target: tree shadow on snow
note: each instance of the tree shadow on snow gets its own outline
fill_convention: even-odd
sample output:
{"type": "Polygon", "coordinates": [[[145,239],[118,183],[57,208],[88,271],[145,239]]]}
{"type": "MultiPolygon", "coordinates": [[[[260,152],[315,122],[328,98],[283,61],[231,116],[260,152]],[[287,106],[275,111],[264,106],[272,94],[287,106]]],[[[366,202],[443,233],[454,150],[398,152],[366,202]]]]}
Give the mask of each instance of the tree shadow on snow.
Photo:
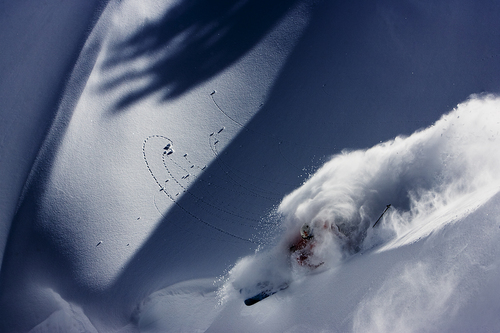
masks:
{"type": "Polygon", "coordinates": [[[103,84],[104,91],[111,91],[128,82],[148,78],[149,82],[122,98],[115,107],[117,112],[148,96],[160,91],[165,100],[178,97],[194,87],[216,75],[238,60],[256,45],[289,10],[299,0],[249,0],[235,1],[231,0],[205,1],[184,0],[175,5],[158,21],[149,22],[127,40],[114,46],[111,51],[113,55],[104,63],[104,69],[111,70],[116,67],[131,63],[141,57],[152,57],[147,67],[140,70],[128,70],[123,74],[103,84]]]}

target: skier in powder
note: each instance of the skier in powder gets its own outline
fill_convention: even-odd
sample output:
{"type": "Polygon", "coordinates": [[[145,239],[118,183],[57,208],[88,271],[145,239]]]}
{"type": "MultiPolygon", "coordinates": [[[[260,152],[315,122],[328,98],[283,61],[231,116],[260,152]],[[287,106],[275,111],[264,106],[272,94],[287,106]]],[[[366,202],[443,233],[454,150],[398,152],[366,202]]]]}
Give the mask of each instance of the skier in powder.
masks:
{"type": "Polygon", "coordinates": [[[312,268],[316,268],[325,263],[313,253],[325,238],[332,234],[334,235],[338,242],[344,250],[351,250],[354,248],[353,241],[338,227],[336,223],[322,222],[316,221],[310,224],[308,223],[303,224],[300,229],[300,236],[295,237],[289,248],[292,258],[301,266],[312,268]]]}
{"type": "Polygon", "coordinates": [[[316,245],[316,240],[313,233],[313,230],[309,224],[306,223],[301,226],[300,232],[300,237],[301,238],[297,237],[292,244],[289,249],[293,258],[296,260],[299,265],[304,266],[311,268],[316,268],[322,265],[324,262],[315,262],[313,250],[316,245]]]}

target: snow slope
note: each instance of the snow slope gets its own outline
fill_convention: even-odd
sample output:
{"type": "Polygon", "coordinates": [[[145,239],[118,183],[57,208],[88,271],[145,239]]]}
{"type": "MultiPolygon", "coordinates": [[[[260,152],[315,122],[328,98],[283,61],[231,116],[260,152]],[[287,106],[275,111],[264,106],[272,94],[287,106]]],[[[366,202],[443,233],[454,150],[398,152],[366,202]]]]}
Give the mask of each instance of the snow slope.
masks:
{"type": "MultiPolygon", "coordinates": [[[[495,95],[469,95],[500,90],[500,39],[497,20],[500,8],[494,1],[455,1],[445,4],[388,1],[343,3],[307,1],[220,1],[215,4],[198,1],[124,1],[110,1],[87,39],[64,89],[53,124],[32,168],[11,226],[0,277],[0,329],[7,332],[30,331],[150,332],[447,331],[498,331],[498,231],[498,125],[499,100],[495,95]],[[285,248],[301,223],[338,219],[355,229],[361,251],[345,253],[337,239],[326,235],[320,253],[328,263],[314,273],[289,265],[285,248]],[[246,307],[238,290],[263,278],[290,281],[290,287],[251,307],[246,307]],[[375,230],[369,226],[388,203],[394,204],[375,230]]],[[[20,194],[13,192],[6,207],[12,209],[20,194]]],[[[35,111],[46,120],[43,106],[35,111]]],[[[61,92],[52,86],[55,97],[61,92]]]]}
{"type": "Polygon", "coordinates": [[[104,5],[105,1],[47,1],[37,3],[22,0],[13,2],[3,1],[0,5],[0,44],[2,48],[0,55],[0,68],[1,72],[0,89],[0,169],[1,178],[0,201],[0,257],[3,254],[11,221],[14,215],[20,194],[42,142],[52,122],[65,81],[71,72],[95,18],[104,5]]]}

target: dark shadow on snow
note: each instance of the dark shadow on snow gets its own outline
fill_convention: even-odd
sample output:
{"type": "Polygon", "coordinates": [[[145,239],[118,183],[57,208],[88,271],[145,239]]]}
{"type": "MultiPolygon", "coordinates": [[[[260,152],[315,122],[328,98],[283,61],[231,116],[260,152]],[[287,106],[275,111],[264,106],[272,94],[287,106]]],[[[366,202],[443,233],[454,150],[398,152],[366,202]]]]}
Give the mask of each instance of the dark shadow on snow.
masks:
{"type": "MultiPolygon", "coordinates": [[[[454,9],[442,8],[437,12],[423,8],[409,8],[420,14],[405,20],[407,8],[394,1],[385,1],[376,6],[371,3],[359,7],[357,3],[345,3],[325,2],[315,8],[311,22],[275,84],[266,103],[231,143],[200,176],[200,180],[188,189],[199,196],[214,197],[225,206],[239,207],[239,213],[249,209],[263,214],[289,192],[300,185],[301,168],[309,167],[315,159],[337,153],[344,149],[366,148],[401,134],[410,134],[421,128],[429,126],[470,94],[485,89],[491,91],[498,90],[500,67],[493,57],[484,59],[485,52],[496,56],[500,54],[499,44],[490,42],[484,45],[485,51],[472,48],[466,53],[456,53],[466,45],[476,45],[478,40],[498,40],[498,36],[486,24],[495,25],[497,21],[494,14],[489,15],[484,27],[479,27],[472,22],[464,22],[448,13],[454,9]],[[266,191],[275,191],[280,195],[274,202],[250,195],[243,201],[231,191],[208,192],[208,184],[219,174],[221,182],[226,173],[220,166],[229,162],[234,170],[251,175],[266,169],[258,175],[271,181],[256,181],[266,191]],[[448,33],[457,25],[468,32],[466,36],[448,33]],[[278,185],[272,182],[276,179],[291,186],[278,185]],[[396,29],[398,24],[404,25],[404,29],[396,29]],[[477,70],[477,63],[486,66],[477,70]]],[[[139,298],[147,294],[149,288],[153,290],[175,282],[200,276],[200,272],[212,276],[222,273],[223,267],[214,267],[211,259],[223,254],[230,264],[243,255],[252,253],[255,245],[232,238],[204,225],[185,212],[187,211],[214,225],[229,227],[222,219],[237,220],[233,217],[211,213],[189,194],[184,194],[179,200],[179,205],[170,210],[144,245],[135,255],[111,289],[108,294],[139,298]],[[184,263],[171,259],[172,251],[181,251],[183,246],[193,246],[184,263]],[[147,281],[135,295],[127,294],[126,290],[136,287],[137,281],[147,281]],[[172,228],[180,220],[184,230],[172,228]],[[220,239],[220,243],[213,242],[214,238],[220,239]]],[[[379,209],[372,213],[374,222],[388,202],[397,208],[407,205],[408,198],[402,193],[384,193],[379,209]]],[[[207,73],[215,73],[221,67],[190,73],[185,83],[195,84],[205,79],[207,73]]],[[[239,236],[251,238],[252,230],[235,226],[233,232],[239,236]]],[[[470,3],[475,17],[485,17],[486,10],[470,3]]],[[[219,51],[231,49],[229,45],[220,45],[219,51]]],[[[237,37],[228,33],[226,43],[237,37]]],[[[186,90],[179,87],[178,94],[186,90]]],[[[246,176],[242,183],[252,178],[246,176]]]]}
{"type": "Polygon", "coordinates": [[[129,39],[114,46],[109,60],[105,62],[104,68],[109,70],[130,63],[139,58],[153,56],[159,59],[151,61],[147,68],[137,71],[131,70],[103,85],[104,91],[110,91],[129,81],[149,78],[149,83],[137,89],[121,99],[116,106],[116,112],[154,93],[161,91],[165,100],[177,97],[224,70],[252,49],[291,8],[298,0],[242,0],[238,1],[230,0],[205,1],[199,0],[186,0],[180,2],[168,11],[160,20],[147,23],[129,39]]]}

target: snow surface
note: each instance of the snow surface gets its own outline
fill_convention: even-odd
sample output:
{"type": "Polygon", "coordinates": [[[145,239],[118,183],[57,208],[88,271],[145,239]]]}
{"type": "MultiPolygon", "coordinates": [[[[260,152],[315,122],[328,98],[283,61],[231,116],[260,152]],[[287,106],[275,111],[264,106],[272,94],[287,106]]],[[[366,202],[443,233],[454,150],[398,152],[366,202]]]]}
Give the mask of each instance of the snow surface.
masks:
{"type": "Polygon", "coordinates": [[[20,194],[42,142],[53,119],[62,88],[78,57],[94,20],[103,5],[103,1],[92,0],[83,2],[76,0],[62,2],[58,1],[35,2],[23,0],[19,1],[3,1],[0,5],[0,44],[2,48],[0,55],[1,77],[0,84],[0,165],[2,184],[0,191],[0,255],[3,256],[9,228],[14,215],[20,194]]]}
{"type": "Polygon", "coordinates": [[[125,0],[104,2],[48,1],[38,7],[26,1],[3,4],[0,39],[10,50],[2,54],[1,111],[1,247],[4,252],[0,276],[0,332],[495,332],[500,330],[498,278],[500,274],[499,166],[500,94],[500,6],[494,1],[455,1],[444,3],[389,1],[338,3],[323,1],[192,1],[125,0]],[[327,231],[317,234],[316,256],[325,263],[314,271],[290,261],[288,247],[304,221],[318,227],[333,222],[351,233],[351,244],[327,231]],[[285,281],[290,287],[248,308],[243,302],[246,292],[262,281],[279,285],[285,281]],[[376,227],[371,227],[388,203],[392,205],[376,227]]]}

